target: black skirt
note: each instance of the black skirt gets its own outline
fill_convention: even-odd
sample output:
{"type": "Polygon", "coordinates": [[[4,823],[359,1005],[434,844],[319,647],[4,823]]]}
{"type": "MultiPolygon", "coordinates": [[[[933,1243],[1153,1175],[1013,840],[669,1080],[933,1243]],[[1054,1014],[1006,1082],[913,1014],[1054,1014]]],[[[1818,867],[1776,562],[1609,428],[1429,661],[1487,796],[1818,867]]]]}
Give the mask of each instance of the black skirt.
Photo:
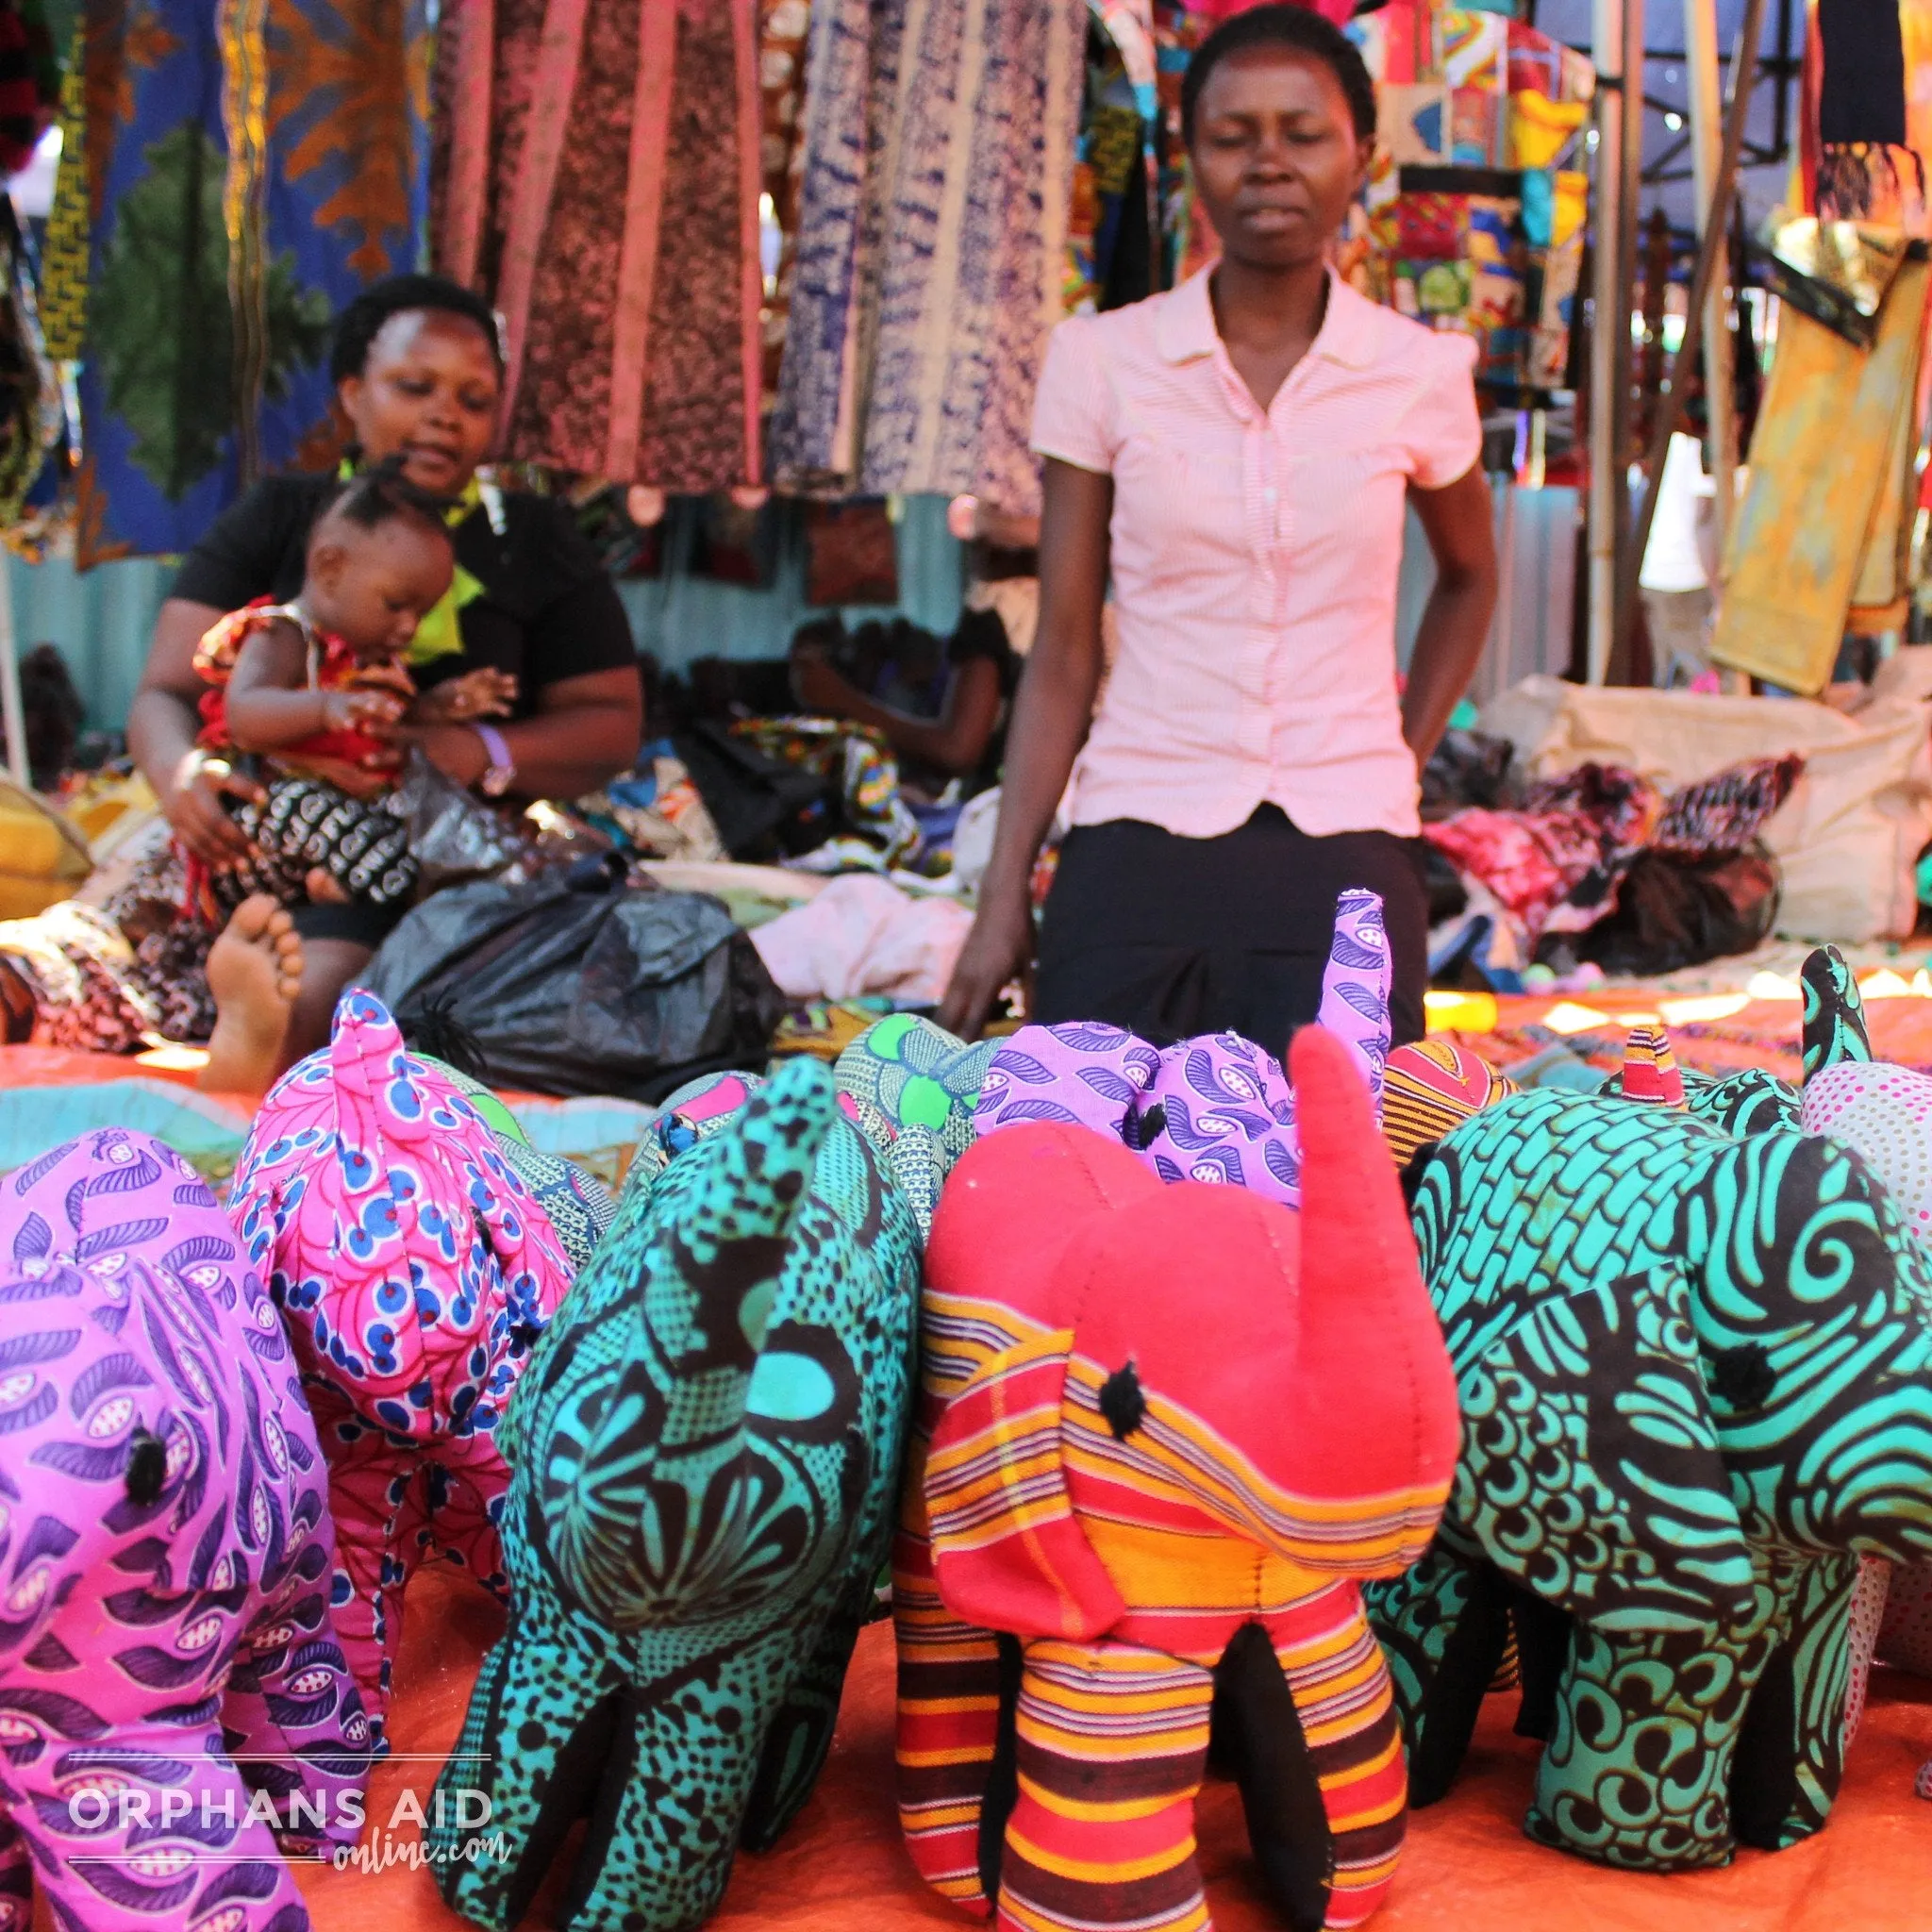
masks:
{"type": "Polygon", "coordinates": [[[1274,806],[1263,805],[1236,831],[1209,839],[1184,838],[1151,824],[1124,819],[1073,829],[1065,841],[1043,918],[1031,1017],[1041,1024],[1096,1020],[1125,1027],[1158,1045],[1204,1033],[1233,1030],[1280,1055],[1292,1030],[1316,1019],[1339,896],[1350,888],[1373,891],[1382,896],[1392,963],[1391,1037],[1395,1044],[1423,1039],[1428,914],[1420,842],[1375,830],[1309,837],[1274,806]]]}

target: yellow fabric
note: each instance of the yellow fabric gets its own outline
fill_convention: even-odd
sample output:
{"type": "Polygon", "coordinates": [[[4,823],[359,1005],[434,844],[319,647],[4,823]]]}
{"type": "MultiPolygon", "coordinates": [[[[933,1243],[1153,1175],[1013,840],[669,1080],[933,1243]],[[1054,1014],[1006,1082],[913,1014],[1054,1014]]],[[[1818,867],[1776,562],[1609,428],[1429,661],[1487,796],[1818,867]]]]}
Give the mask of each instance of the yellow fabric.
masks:
{"type": "Polygon", "coordinates": [[[1574,133],[1589,118],[1590,108],[1586,103],[1556,103],[1535,90],[1524,90],[1509,95],[1509,125],[1510,167],[1521,169],[1540,169],[1548,167],[1574,133]]]}
{"type": "Polygon", "coordinates": [[[420,621],[407,655],[408,663],[418,666],[450,655],[459,655],[463,649],[459,619],[460,610],[483,593],[485,586],[459,563],[456,564],[449,591],[420,621]]]}
{"type": "Polygon", "coordinates": [[[87,847],[77,832],[42,801],[9,781],[0,777],[0,920],[26,918],[72,895],[91,870],[87,847]]]}
{"type": "Polygon", "coordinates": [[[1730,534],[1727,585],[1711,647],[1713,660],[1805,694],[1819,693],[1831,676],[1870,540],[1889,548],[1897,539],[1886,480],[1917,390],[1921,344],[1932,264],[1908,260],[1901,267],[1880,310],[1878,338],[1869,352],[1850,343],[1786,303],[1782,308],[1777,350],[1753,442],[1750,489],[1730,534]]]}

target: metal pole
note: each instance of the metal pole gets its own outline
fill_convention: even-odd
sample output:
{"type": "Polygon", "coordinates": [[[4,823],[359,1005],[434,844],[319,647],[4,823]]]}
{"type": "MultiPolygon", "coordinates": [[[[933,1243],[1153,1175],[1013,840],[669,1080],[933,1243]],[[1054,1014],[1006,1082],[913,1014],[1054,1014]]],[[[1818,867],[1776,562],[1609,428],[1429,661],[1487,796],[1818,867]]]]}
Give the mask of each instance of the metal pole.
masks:
{"type": "Polygon", "coordinates": [[[1750,107],[1766,0],[1747,0],[1740,47],[1732,65],[1732,88],[1717,179],[1694,273],[1683,342],[1674,365],[1667,398],[1657,411],[1645,468],[1645,489],[1629,544],[1619,563],[1618,581],[1620,616],[1634,606],[1642,557],[1653,521],[1670,437],[1682,418],[1685,386],[1677,375],[1693,366],[1700,350],[1704,317],[1717,264],[1727,245],[1726,230],[1750,107]]]}
{"type": "MultiPolygon", "coordinates": [[[[1624,0],[1624,35],[1621,157],[1624,177],[1620,204],[1623,298],[1620,311],[1627,321],[1637,306],[1646,80],[1645,0],[1624,0]]],[[[1643,440],[1636,423],[1637,349],[1627,325],[1618,335],[1617,438],[1616,547],[1619,558],[1628,541],[1631,509],[1627,475],[1631,455],[1643,440]]],[[[1624,602],[1625,594],[1620,573],[1616,580],[1611,656],[1606,677],[1627,682],[1631,614],[1624,602]]]]}
{"type": "Polygon", "coordinates": [[[15,782],[25,791],[31,787],[15,638],[9,559],[0,554],[0,722],[4,722],[10,773],[15,782]]]}
{"type": "Polygon", "coordinates": [[[1619,336],[1628,342],[1628,308],[1622,276],[1623,108],[1618,88],[1623,64],[1624,0],[1593,0],[1592,56],[1600,84],[1595,98],[1595,164],[1593,187],[1592,312],[1590,370],[1591,415],[1588,527],[1588,678],[1593,686],[1606,682],[1615,628],[1617,498],[1624,486],[1617,462],[1619,336]]]}
{"type": "MultiPolygon", "coordinates": [[[[1734,474],[1738,450],[1734,403],[1735,390],[1728,299],[1723,275],[1713,278],[1704,315],[1703,359],[1707,412],[1708,465],[1714,483],[1714,538],[1721,569],[1734,502],[1734,474]]],[[[1699,243],[1709,235],[1722,142],[1721,91],[1715,0],[1683,0],[1690,122],[1699,243]]]]}

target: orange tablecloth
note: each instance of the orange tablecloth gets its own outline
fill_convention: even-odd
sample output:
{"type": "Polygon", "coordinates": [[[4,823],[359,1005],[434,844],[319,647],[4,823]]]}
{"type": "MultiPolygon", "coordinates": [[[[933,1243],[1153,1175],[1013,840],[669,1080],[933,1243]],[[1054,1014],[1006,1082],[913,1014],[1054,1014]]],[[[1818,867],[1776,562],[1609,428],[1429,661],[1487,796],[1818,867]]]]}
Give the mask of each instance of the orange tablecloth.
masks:
{"type": "MultiPolygon", "coordinates": [[[[1912,1796],[1913,1773],[1932,1748],[1932,1684],[1880,1671],[1832,1824],[1824,1835],[1778,1856],[1746,1853],[1728,1871],[1668,1877],[1611,1873],[1534,1845],[1522,1836],[1535,1748],[1510,1736],[1511,1699],[1491,1699],[1465,1777],[1450,1800],[1415,1817],[1392,1900],[1373,1923],[1377,1932],[1911,1932],[1932,1928],[1932,1806],[1912,1796]]],[[[918,1884],[901,1848],[892,1801],[892,1646],[889,1625],[866,1630],[848,1681],[831,1761],[807,1811],[776,1852],[741,1859],[716,1926],[721,1931],[880,1932],[974,1925],[918,1884]]],[[[497,1612],[466,1580],[427,1573],[410,1590],[394,1730],[397,1751],[440,1754],[455,1742],[476,1663],[498,1625],[497,1612]]],[[[442,1907],[429,1874],[398,1869],[376,1875],[310,1870],[300,1874],[319,1932],[460,1932],[465,1923],[442,1907]]],[[[1204,1795],[1200,1840],[1216,1924],[1222,1932],[1280,1932],[1254,1880],[1234,1789],[1217,1784],[1204,1795]]],[[[437,1766],[428,1761],[385,1764],[373,1781],[369,1817],[386,1820],[406,1779],[426,1798],[437,1766]]],[[[541,1895],[524,1932],[545,1926],[565,1875],[559,1869],[541,1895]]]]}

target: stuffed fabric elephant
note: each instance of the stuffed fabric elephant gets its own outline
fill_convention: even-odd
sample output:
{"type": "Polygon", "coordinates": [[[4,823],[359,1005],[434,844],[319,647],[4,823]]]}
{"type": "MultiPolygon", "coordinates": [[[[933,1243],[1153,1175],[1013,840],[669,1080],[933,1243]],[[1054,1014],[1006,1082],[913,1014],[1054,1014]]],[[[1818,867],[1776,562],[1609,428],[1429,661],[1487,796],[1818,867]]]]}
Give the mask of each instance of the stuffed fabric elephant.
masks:
{"type": "MultiPolygon", "coordinates": [[[[1868,1037],[1854,1014],[1839,1017],[1825,1050],[1809,1062],[1798,1109],[1803,1131],[1825,1135],[1857,1151],[1883,1183],[1920,1244],[1932,1247],[1932,1076],[1909,1068],[1872,1060],[1868,1037]]],[[[1932,1677],[1932,1562],[1900,1568],[1868,1557],[1861,1570],[1853,1616],[1851,1683],[1844,1725],[1848,1745],[1862,1713],[1867,1675],[1873,1657],[1932,1677]]],[[[1920,1795],[1932,1798],[1932,1761],[1920,1771],[1920,1795]]]]}
{"type": "Polygon", "coordinates": [[[1160,1181],[1119,1141],[1064,1122],[1005,1127],[976,1143],[953,1173],[933,1229],[923,1305],[921,1399],[895,1557],[901,1821],[915,1867],[944,1896],[1004,1927],[1205,1927],[1209,1922],[1193,1852],[1193,1808],[1213,1729],[1243,1788],[1251,1838],[1274,1894],[1296,1932],[1359,1924],[1387,1891],[1405,1833],[1405,1772],[1385,1668],[1362,1614],[1357,1578],[1397,1573],[1424,1549],[1447,1490],[1458,1439],[1453,1385],[1361,1072],[1341,1041],[1312,1025],[1291,1046],[1306,1186],[1300,1216],[1242,1188],[1160,1181]]]}
{"type": "MultiPolygon", "coordinates": [[[[1163,1181],[1194,1180],[1238,1184],[1292,1208],[1299,1201],[1301,1159],[1292,1091],[1275,1055],[1236,1034],[1198,1037],[1161,1050],[1124,1029],[1094,1022],[1026,1026],[998,1046],[985,1074],[974,1123],[978,1136],[1024,1124],[1057,1122],[1087,1125],[1125,1144],[1163,1181]]],[[[1391,970],[1379,895],[1352,890],[1339,903],[1319,1017],[1326,1031],[1349,1044],[1378,1108],[1391,1036],[1389,1007],[1391,970]]]]}
{"type": "Polygon", "coordinates": [[[1538,1091],[1511,1097],[1457,1128],[1410,1167],[1417,1241],[1460,1386],[1465,1443],[1438,1543],[1412,1573],[1369,1591],[1371,1611],[1395,1674],[1418,1803],[1442,1795],[1459,1764],[1513,1613],[1524,1688],[1520,1731],[1545,1740],[1527,1829],[1538,1840],[1615,1865],[1667,1871],[1724,1864],[1737,1842],[1777,1849],[1822,1827],[1839,1784],[1847,1670],[1847,1612],[1859,1557],[1932,1554],[1932,1270],[1871,1171],[1829,1141],[1780,1129],[1736,1139],[1672,1107],[1538,1091]]]}
{"type": "Polygon", "coordinates": [[[1516,1084],[1473,1053],[1446,1040],[1432,1040],[1395,1047],[1387,1058],[1382,1093],[1381,1117],[1384,1137],[1399,1166],[1406,1166],[1421,1148],[1439,1140],[1456,1125],[1518,1091],[1516,1084]]]}
{"type": "Polygon", "coordinates": [[[886,1168],[913,1209],[923,1242],[929,1234],[941,1186],[958,1159],[974,1141],[974,1113],[998,1041],[987,1040],[969,1046],[925,1019],[901,1014],[881,1020],[859,1036],[839,1058],[834,1075],[841,1106],[884,1158],[886,1168]]]}
{"type": "Polygon", "coordinates": [[[104,1128],[58,1149],[0,1180],[0,1929],[27,1932],[37,1886],[61,1932],[307,1932],[310,1920],[277,1852],[355,1840],[370,1755],[370,1726],[329,1620],[333,1536],[323,1460],[279,1318],[210,1191],[175,1154],[144,1134],[104,1128]]]}
{"type": "Polygon", "coordinates": [[[441,1557],[466,1569],[497,1596],[507,1593],[498,1526],[509,1474],[497,1439],[500,1418],[533,1341],[561,1301],[575,1274],[562,1242],[497,1137],[446,1070],[406,1051],[392,1019],[373,996],[352,990],[338,1006],[331,1045],[295,1067],[265,1100],[241,1158],[229,1205],[253,1265],[263,1274],[291,1336],[328,1467],[341,1557],[333,1589],[336,1620],[381,1745],[407,1584],[421,1563],[441,1557]]]}
{"type": "MultiPolygon", "coordinates": [[[[485,1660],[442,1790],[482,1789],[510,1858],[443,1866],[443,1895],[466,1918],[502,1932],[517,1924],[572,1823],[591,1814],[561,1921],[573,1932],[684,1932],[717,1907],[739,1847],[771,1845],[808,1797],[824,1757],[856,1632],[872,1609],[890,1535],[914,1357],[920,1245],[915,1219],[869,1142],[842,1114],[829,1074],[801,1059],[763,1085],[734,1074],[674,1096],[628,1180],[614,1227],[534,1353],[508,1417],[507,1448],[515,1472],[503,1530],[511,1600],[508,1631],[485,1660]]],[[[456,1822],[429,1832],[431,1849],[452,1854],[467,1833],[456,1822]]]]}

